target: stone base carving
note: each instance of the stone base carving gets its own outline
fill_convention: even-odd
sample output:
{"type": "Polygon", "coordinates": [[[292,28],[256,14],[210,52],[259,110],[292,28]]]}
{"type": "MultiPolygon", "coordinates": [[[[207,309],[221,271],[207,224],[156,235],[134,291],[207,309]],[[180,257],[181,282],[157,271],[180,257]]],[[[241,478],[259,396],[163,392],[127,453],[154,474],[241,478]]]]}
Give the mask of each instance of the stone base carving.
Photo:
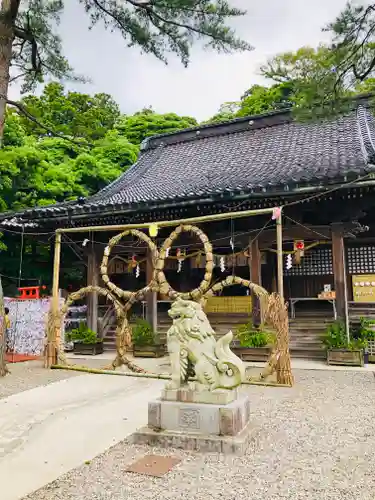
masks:
{"type": "Polygon", "coordinates": [[[132,441],[137,444],[148,444],[153,446],[170,447],[210,452],[229,453],[241,454],[245,452],[249,439],[254,433],[255,428],[250,426],[250,402],[246,396],[241,396],[227,404],[188,403],[183,401],[168,401],[159,399],[149,402],[148,413],[148,426],[137,431],[132,437],[132,441]]]}
{"type": "Polygon", "coordinates": [[[161,396],[161,400],[170,401],[177,401],[189,403],[194,403],[217,404],[223,405],[228,404],[234,401],[238,398],[238,388],[230,390],[219,390],[211,391],[207,389],[202,389],[197,391],[186,386],[183,386],[179,389],[175,389],[163,388],[161,396]]]}

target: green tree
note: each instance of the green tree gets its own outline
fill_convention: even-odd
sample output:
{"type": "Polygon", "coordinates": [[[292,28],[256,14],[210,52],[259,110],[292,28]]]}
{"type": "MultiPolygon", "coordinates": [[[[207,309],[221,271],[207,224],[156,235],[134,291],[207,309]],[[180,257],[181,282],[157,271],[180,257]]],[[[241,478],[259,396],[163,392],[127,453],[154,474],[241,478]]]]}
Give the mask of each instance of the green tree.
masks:
{"type": "Polygon", "coordinates": [[[74,170],[78,177],[78,181],[85,189],[87,195],[96,193],[118,177],[130,166],[135,163],[139,149],[138,147],[132,144],[124,137],[120,136],[117,131],[109,131],[104,139],[96,142],[95,146],[90,153],[81,153],[76,159],[74,163],[74,170]]]}
{"type": "Polygon", "coordinates": [[[183,129],[196,126],[197,122],[193,117],[181,117],[174,113],[160,114],[155,113],[152,109],[145,109],[130,116],[125,116],[121,117],[115,127],[118,131],[128,139],[132,144],[139,145],[146,138],[154,135],[174,132],[183,129]]]}
{"type": "Polygon", "coordinates": [[[240,107],[241,102],[226,102],[221,105],[218,112],[213,116],[201,124],[218,124],[236,118],[236,114],[240,107]]]}
{"type": "MultiPolygon", "coordinates": [[[[227,25],[228,20],[246,14],[241,10],[230,6],[228,0],[124,0],[120,2],[116,0],[74,0],[83,6],[93,25],[104,23],[105,28],[120,33],[128,46],[139,46],[143,52],[150,53],[166,63],[168,53],[176,53],[186,66],[189,61],[191,47],[195,40],[202,39],[208,47],[224,52],[251,49],[250,45],[236,37],[234,30],[227,25]]],[[[23,79],[23,91],[31,90],[48,75],[59,80],[63,78],[77,78],[68,62],[62,54],[61,40],[55,30],[64,8],[65,0],[1,0],[0,19],[0,137],[3,136],[5,113],[9,83],[15,79],[23,79]]]]}
{"type": "Polygon", "coordinates": [[[294,86],[293,82],[284,82],[267,87],[258,85],[254,85],[247,91],[243,95],[240,102],[239,108],[236,114],[237,117],[254,115],[264,113],[269,111],[290,108],[292,104],[292,99],[294,90],[294,86]]]}
{"type": "MultiPolygon", "coordinates": [[[[93,96],[77,92],[65,92],[63,87],[60,83],[54,82],[46,85],[41,96],[29,95],[22,99],[22,103],[33,116],[42,124],[57,133],[75,138],[84,138],[91,141],[104,137],[108,130],[112,128],[120,115],[119,105],[107,94],[97,94],[93,96]]],[[[46,136],[46,129],[21,114],[21,122],[28,135],[46,136]]]]}
{"type": "Polygon", "coordinates": [[[361,92],[374,92],[373,79],[375,75],[375,3],[364,2],[359,6],[349,2],[336,19],[325,27],[324,31],[330,33],[331,37],[330,43],[317,49],[304,48],[294,53],[283,54],[272,59],[262,68],[262,73],[276,82],[294,81],[295,86],[294,91],[295,113],[302,118],[311,118],[322,117],[345,111],[351,106],[350,97],[361,92]]]}
{"type": "Polygon", "coordinates": [[[220,108],[218,113],[204,123],[210,124],[219,123],[241,117],[256,115],[272,111],[290,108],[293,104],[294,82],[276,83],[270,87],[254,85],[247,90],[238,102],[234,102],[224,103],[220,108]]]}
{"type": "MultiPolygon", "coordinates": [[[[301,118],[311,118],[311,116],[323,116],[335,112],[341,104],[336,99],[332,99],[332,94],[327,90],[334,88],[336,77],[335,71],[339,60],[343,55],[339,52],[333,51],[331,47],[321,44],[318,48],[303,47],[294,52],[288,52],[277,55],[269,60],[260,69],[261,74],[268,79],[283,85],[282,90],[287,92],[287,98],[294,107],[294,112],[301,118]]],[[[343,95],[349,95],[348,89],[341,87],[336,90],[343,95]]]]}

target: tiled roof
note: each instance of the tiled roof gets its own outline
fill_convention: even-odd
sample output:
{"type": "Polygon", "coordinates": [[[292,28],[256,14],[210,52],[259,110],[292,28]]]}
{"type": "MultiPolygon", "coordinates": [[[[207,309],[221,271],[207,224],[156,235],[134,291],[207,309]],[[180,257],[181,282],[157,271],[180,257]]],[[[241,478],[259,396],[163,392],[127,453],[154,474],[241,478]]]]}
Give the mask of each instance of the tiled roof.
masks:
{"type": "Polygon", "coordinates": [[[155,204],[186,199],[197,199],[209,196],[243,193],[273,193],[297,190],[302,187],[342,182],[375,170],[375,122],[373,116],[366,105],[359,103],[350,114],[328,121],[303,123],[294,121],[289,112],[276,112],[254,117],[243,118],[217,125],[202,126],[174,133],[151,137],[142,146],[138,161],[118,179],[95,195],[86,199],[84,203],[69,203],[29,210],[23,213],[27,219],[52,215],[57,216],[75,212],[82,213],[103,207],[135,207],[139,204],[155,204]]]}
{"type": "Polygon", "coordinates": [[[209,128],[194,129],[164,136],[158,136],[151,139],[136,164],[114,182],[96,195],[87,200],[88,203],[127,203],[148,202],[195,197],[224,192],[253,191],[266,190],[341,180],[350,175],[360,175],[367,171],[375,155],[375,132],[374,119],[366,107],[360,106],[351,115],[320,123],[301,123],[292,121],[289,114],[282,113],[265,116],[258,119],[247,119],[209,128]]]}

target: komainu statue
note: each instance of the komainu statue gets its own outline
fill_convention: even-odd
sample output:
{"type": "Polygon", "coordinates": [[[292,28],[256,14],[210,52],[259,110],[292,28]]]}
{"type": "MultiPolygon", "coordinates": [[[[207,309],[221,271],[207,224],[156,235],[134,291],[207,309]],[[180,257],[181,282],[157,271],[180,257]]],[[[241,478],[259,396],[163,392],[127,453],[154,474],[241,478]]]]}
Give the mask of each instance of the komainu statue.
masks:
{"type": "Polygon", "coordinates": [[[213,330],[200,304],[193,301],[177,298],[168,313],[173,320],[173,324],[169,330],[167,339],[172,371],[172,379],[167,388],[178,389],[187,383],[189,377],[195,376],[197,380],[195,386],[196,390],[232,389],[240,385],[245,378],[245,367],[243,363],[230,349],[229,345],[233,337],[232,331],[228,333],[216,341],[213,330]]]}

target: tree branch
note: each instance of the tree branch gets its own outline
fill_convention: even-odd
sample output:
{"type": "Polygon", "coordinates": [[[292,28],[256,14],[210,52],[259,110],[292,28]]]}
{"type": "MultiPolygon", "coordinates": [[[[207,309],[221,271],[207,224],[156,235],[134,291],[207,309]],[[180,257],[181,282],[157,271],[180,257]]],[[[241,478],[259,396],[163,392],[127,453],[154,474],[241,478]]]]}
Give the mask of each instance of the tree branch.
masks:
{"type": "Polygon", "coordinates": [[[0,94],[0,99],[5,100],[7,104],[14,107],[18,109],[18,111],[31,121],[43,129],[51,135],[55,137],[63,139],[68,141],[75,145],[86,147],[94,147],[91,143],[84,143],[78,142],[74,140],[67,136],[60,134],[56,132],[37,120],[26,108],[24,105],[16,101],[11,100],[7,98],[4,94],[0,94]]]}
{"type": "Polygon", "coordinates": [[[41,73],[41,59],[38,52],[38,47],[37,42],[34,35],[30,32],[22,28],[14,26],[14,32],[16,37],[19,38],[25,42],[30,42],[32,51],[31,54],[31,62],[33,70],[38,74],[41,73]]]}
{"type": "MultiPolygon", "coordinates": [[[[145,0],[144,3],[140,3],[140,0],[124,0],[138,9],[146,11],[151,22],[157,29],[160,29],[160,25],[156,24],[154,20],[150,15],[155,17],[160,21],[168,25],[169,24],[190,31],[194,32],[200,35],[209,37],[215,40],[219,40],[215,35],[207,31],[199,29],[195,27],[188,24],[181,23],[172,20],[168,20],[164,18],[153,9],[151,0],[145,0]]],[[[111,12],[98,1],[100,0],[93,0],[94,4],[103,12],[111,18],[125,31],[127,31],[125,26],[118,18],[113,12],[111,12]]]]}

